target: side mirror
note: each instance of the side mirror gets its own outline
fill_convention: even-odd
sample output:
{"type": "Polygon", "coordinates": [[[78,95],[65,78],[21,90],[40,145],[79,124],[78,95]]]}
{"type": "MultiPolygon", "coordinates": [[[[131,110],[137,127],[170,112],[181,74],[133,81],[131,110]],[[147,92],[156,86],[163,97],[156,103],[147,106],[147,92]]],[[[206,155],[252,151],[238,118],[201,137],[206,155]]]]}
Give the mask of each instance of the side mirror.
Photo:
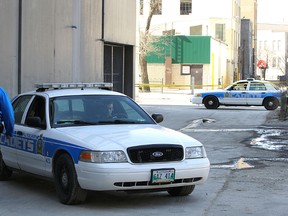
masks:
{"type": "Polygon", "coordinates": [[[152,114],[152,118],[158,123],[161,123],[164,119],[162,114],[152,114]]]}
{"type": "Polygon", "coordinates": [[[29,127],[31,127],[44,129],[46,128],[42,126],[44,125],[41,123],[41,118],[37,116],[33,117],[28,117],[26,123],[29,127]]]}

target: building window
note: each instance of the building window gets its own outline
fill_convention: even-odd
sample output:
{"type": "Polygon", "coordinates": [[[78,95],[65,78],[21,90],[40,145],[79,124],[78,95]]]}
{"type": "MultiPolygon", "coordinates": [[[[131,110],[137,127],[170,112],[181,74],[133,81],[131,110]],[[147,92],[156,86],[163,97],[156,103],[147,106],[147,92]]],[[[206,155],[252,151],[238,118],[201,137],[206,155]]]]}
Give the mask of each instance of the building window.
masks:
{"type": "Polygon", "coordinates": [[[188,14],[192,13],[192,0],[180,0],[180,15],[190,15],[188,14]]]}
{"type": "Polygon", "coordinates": [[[143,15],[143,0],[140,0],[140,15],[143,15]]]}
{"type": "Polygon", "coordinates": [[[268,43],[266,39],[264,42],[264,50],[267,50],[268,48],[268,43]]]}
{"type": "Polygon", "coordinates": [[[262,41],[259,41],[259,48],[261,51],[262,47],[262,41]]]}
{"type": "Polygon", "coordinates": [[[276,66],[276,57],[273,57],[272,60],[272,67],[275,68],[276,66]]]}
{"type": "Polygon", "coordinates": [[[222,41],[225,41],[225,24],[216,24],[215,27],[215,35],[216,39],[218,39],[222,41]]]}
{"type": "Polygon", "coordinates": [[[155,15],[161,15],[162,13],[162,0],[151,0],[150,4],[150,8],[155,11],[154,14],[155,15]]]}

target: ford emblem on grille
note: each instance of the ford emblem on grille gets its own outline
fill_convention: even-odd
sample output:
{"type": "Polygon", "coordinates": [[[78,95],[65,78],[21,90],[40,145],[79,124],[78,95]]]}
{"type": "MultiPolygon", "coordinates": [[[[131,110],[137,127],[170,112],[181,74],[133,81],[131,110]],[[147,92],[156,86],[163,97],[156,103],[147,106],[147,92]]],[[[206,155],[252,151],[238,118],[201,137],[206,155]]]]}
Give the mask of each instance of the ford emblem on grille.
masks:
{"type": "Polygon", "coordinates": [[[155,157],[159,157],[163,156],[163,153],[158,151],[157,152],[153,152],[152,155],[155,157]]]}

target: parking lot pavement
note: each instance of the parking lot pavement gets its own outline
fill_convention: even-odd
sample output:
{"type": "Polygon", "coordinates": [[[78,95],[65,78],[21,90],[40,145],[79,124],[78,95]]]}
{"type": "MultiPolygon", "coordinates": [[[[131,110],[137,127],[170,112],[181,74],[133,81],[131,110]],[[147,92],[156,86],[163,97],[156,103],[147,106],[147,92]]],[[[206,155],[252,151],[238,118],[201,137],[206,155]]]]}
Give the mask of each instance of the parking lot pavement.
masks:
{"type": "MultiPolygon", "coordinates": [[[[135,101],[141,105],[193,105],[190,100],[192,96],[191,91],[192,90],[168,90],[170,91],[160,92],[140,92],[136,94],[135,101]]],[[[287,127],[287,131],[288,129],[288,110],[286,113],[286,118],[283,120],[280,119],[280,106],[279,108],[273,111],[267,111],[267,120],[265,124],[265,126],[274,127],[287,127]]]]}

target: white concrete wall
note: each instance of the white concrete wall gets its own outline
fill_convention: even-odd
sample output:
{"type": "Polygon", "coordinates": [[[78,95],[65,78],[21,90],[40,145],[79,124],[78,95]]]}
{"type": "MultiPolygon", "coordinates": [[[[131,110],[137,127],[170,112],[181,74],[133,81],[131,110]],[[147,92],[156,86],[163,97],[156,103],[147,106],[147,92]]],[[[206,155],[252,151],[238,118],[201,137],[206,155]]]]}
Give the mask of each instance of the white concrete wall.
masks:
{"type": "Polygon", "coordinates": [[[102,42],[98,40],[101,36],[101,7],[96,1],[90,0],[81,1],[75,0],[66,1],[46,0],[39,1],[35,0],[26,0],[23,5],[22,28],[22,91],[26,91],[34,88],[34,82],[77,82],[102,81],[102,42]]]}
{"type": "MultiPolygon", "coordinates": [[[[104,35],[102,39],[102,0],[22,0],[22,44],[21,87],[20,91],[22,92],[34,89],[34,83],[49,82],[90,82],[103,81],[103,69],[104,41],[131,45],[135,47],[136,41],[136,0],[105,0],[104,35]]],[[[1,78],[0,85],[5,88],[11,97],[17,94],[18,90],[18,14],[19,0],[0,0],[0,26],[2,30],[0,32],[0,74],[1,78]]]]}
{"type": "Polygon", "coordinates": [[[105,23],[105,31],[104,33],[106,41],[112,41],[120,43],[125,44],[135,45],[136,41],[136,14],[138,17],[138,9],[136,12],[136,0],[105,0],[105,18],[104,16],[105,23]]]}
{"type": "Polygon", "coordinates": [[[6,90],[10,97],[12,97],[17,94],[17,87],[18,83],[17,81],[18,61],[17,54],[18,40],[17,36],[18,30],[18,0],[1,0],[0,3],[0,52],[0,85],[6,90]]]}

